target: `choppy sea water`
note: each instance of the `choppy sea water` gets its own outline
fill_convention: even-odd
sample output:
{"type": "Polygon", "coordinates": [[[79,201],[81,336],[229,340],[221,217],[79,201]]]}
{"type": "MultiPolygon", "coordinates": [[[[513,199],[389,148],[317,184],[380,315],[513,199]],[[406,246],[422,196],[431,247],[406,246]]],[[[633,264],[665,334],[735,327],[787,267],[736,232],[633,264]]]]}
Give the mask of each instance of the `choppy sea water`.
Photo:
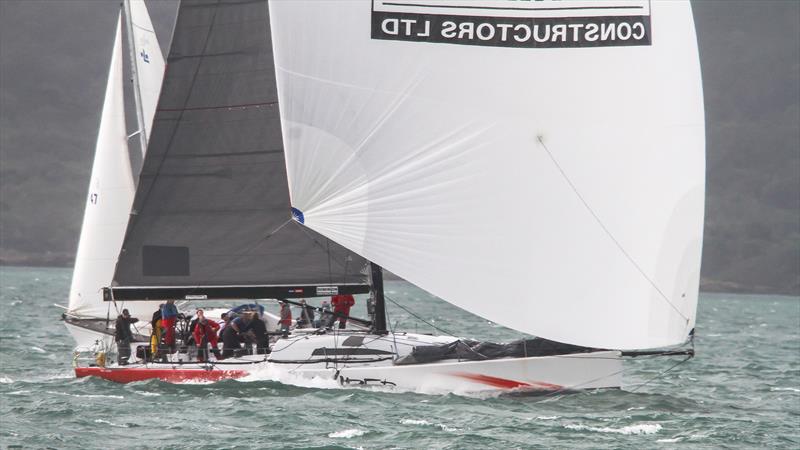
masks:
{"type": "MultiPolygon", "coordinates": [[[[122,385],[91,378],[75,379],[72,370],[72,339],[59,319],[61,311],[53,303],[65,304],[71,273],[68,269],[0,268],[0,447],[45,448],[358,448],[439,449],[496,448],[800,448],[800,297],[706,294],[701,297],[697,325],[696,358],[654,379],[681,359],[633,360],[628,363],[624,390],[607,390],[537,397],[477,397],[337,387],[328,381],[297,386],[254,377],[208,384],[173,384],[151,381],[122,385]]],[[[440,328],[465,337],[499,341],[520,338],[517,333],[492,324],[434,298],[405,282],[387,282],[387,296],[440,328]]],[[[389,302],[389,321],[405,331],[432,332],[431,328],[389,302]]],[[[360,300],[357,312],[363,315],[364,304],[360,300]]]]}

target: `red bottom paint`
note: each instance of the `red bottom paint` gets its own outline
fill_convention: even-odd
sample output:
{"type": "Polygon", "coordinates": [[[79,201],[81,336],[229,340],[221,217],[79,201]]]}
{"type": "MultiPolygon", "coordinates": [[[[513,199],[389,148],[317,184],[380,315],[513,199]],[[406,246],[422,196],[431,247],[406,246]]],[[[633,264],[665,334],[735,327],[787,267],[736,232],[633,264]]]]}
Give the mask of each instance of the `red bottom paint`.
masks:
{"type": "Polygon", "coordinates": [[[79,367],[75,369],[76,377],[80,378],[82,377],[93,376],[120,383],[126,383],[146,380],[151,379],[158,379],[163,381],[176,383],[190,381],[216,381],[239,378],[246,376],[249,372],[242,370],[228,370],[182,369],[134,368],[112,368],[90,367],[79,367]]]}
{"type": "Polygon", "coordinates": [[[541,382],[525,382],[502,378],[479,374],[465,373],[454,373],[452,375],[495,387],[506,389],[527,388],[546,390],[561,390],[563,387],[559,385],[541,382]]]}

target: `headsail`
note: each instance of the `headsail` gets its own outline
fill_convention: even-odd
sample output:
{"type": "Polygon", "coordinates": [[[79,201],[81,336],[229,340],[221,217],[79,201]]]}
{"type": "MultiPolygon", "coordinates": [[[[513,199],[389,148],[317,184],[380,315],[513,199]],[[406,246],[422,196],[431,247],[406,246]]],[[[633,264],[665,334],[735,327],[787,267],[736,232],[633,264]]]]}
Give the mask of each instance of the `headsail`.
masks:
{"type": "Polygon", "coordinates": [[[267,3],[263,1],[225,2],[184,1],[180,4],[163,86],[125,240],[114,277],[113,298],[151,299],[184,297],[227,298],[330,295],[340,289],[366,290],[363,259],[291,220],[291,216],[277,98],[267,3]]]}
{"type": "MultiPolygon", "coordinates": [[[[134,193],[134,187],[128,151],[123,93],[121,23],[118,19],[102,113],[98,134],[88,196],[86,204],[69,297],[68,313],[74,316],[92,318],[106,317],[109,305],[102,302],[102,289],[110,281],[127,224],[134,193]]],[[[133,305],[126,305],[134,316],[139,312],[146,315],[144,310],[133,305]]],[[[111,316],[115,317],[117,312],[112,309],[111,316]]]]}
{"type": "Polygon", "coordinates": [[[508,327],[568,344],[619,349],[649,348],[683,343],[694,324],[699,281],[704,202],[704,116],[698,52],[690,3],[622,0],[601,3],[569,0],[554,2],[374,0],[370,2],[271,2],[277,74],[292,205],[303,213],[305,225],[448,301],[508,327]]]}

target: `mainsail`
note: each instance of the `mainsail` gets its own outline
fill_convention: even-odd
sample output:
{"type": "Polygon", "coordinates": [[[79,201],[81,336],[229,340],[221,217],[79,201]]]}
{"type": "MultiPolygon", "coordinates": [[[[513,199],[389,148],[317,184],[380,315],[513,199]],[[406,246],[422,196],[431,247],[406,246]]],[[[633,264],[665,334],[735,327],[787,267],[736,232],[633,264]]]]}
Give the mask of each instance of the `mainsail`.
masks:
{"type": "Polygon", "coordinates": [[[364,259],[291,220],[291,214],[278,106],[267,3],[263,1],[238,2],[181,1],[163,85],[123,247],[108,299],[308,297],[342,292],[365,292],[364,259]]]}
{"type": "Polygon", "coordinates": [[[698,51],[690,3],[625,0],[591,2],[567,0],[555,2],[374,0],[370,2],[270,2],[281,114],[292,206],[301,212],[305,225],[447,301],[510,328],[569,344],[616,349],[652,348],[683,343],[694,326],[699,281],[704,207],[704,115],[698,51]]]}

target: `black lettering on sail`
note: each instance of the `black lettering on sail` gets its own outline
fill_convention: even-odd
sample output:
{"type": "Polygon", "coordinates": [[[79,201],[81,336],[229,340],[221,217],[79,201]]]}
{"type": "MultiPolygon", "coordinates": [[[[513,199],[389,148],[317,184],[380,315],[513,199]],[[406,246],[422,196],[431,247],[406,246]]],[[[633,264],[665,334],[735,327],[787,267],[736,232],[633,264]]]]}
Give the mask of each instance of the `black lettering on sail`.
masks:
{"type": "Polygon", "coordinates": [[[533,48],[641,46],[651,45],[651,22],[648,8],[629,2],[617,6],[615,2],[606,2],[596,6],[569,6],[566,1],[556,3],[564,7],[508,7],[509,12],[494,6],[486,8],[486,15],[478,15],[482,10],[482,2],[454,2],[444,7],[439,4],[426,5],[423,1],[411,3],[397,2],[385,3],[380,0],[373,0],[371,38],[376,39],[466,45],[533,48]],[[597,10],[606,15],[590,15],[597,10]],[[554,14],[552,10],[563,10],[563,12],[554,14]],[[526,11],[520,15],[519,10],[526,11]]]}

